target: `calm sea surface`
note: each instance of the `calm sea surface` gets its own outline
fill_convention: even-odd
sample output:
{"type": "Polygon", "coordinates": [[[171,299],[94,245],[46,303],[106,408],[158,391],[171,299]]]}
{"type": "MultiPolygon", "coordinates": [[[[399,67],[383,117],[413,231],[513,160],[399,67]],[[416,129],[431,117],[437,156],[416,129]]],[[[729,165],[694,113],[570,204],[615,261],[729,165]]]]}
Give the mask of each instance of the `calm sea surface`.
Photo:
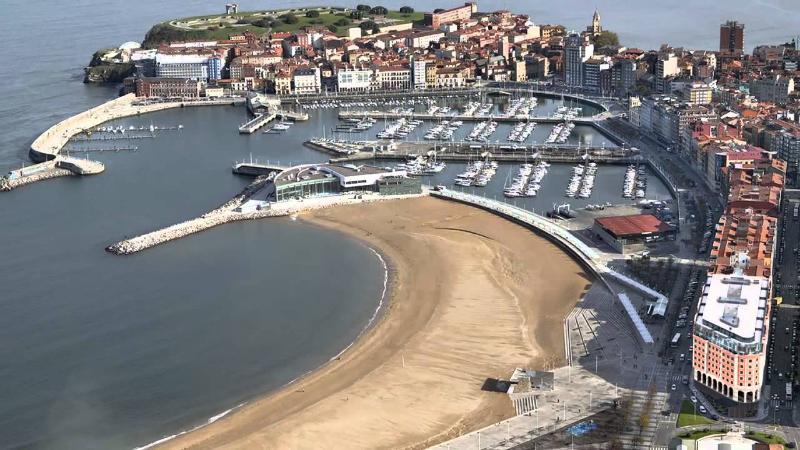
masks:
{"type": "MultiPolygon", "coordinates": [[[[246,118],[241,108],[218,107],[168,111],[117,122],[121,125],[184,125],[184,129],[137,142],[139,152],[92,155],[106,163],[107,173],[96,177],[55,179],[0,195],[0,448],[131,448],[203,423],[206,419],[282,385],[328,360],[353,340],[373,316],[383,288],[383,265],[366,246],[328,231],[283,219],[231,224],[126,258],[105,254],[103,247],[120,239],[195,216],[229,199],[249,181],[230,174],[231,162],[251,156],[286,163],[323,160],[327,157],[299,145],[307,137],[335,125],[335,111],[313,112],[312,120],[283,135],[238,136],[235,128],[246,118]]],[[[18,167],[26,160],[27,148],[36,135],[60,119],[116,96],[116,88],[82,85],[82,69],[95,49],[141,38],[152,23],[172,17],[213,13],[224,7],[221,2],[141,0],[137,2],[79,0],[74,2],[5,0],[0,18],[0,41],[7,43],[0,77],[0,172],[18,167]]],[[[583,28],[597,5],[607,27],[618,31],[624,42],[647,49],[663,42],[694,47],[714,47],[719,22],[731,17],[747,23],[746,45],[787,40],[799,30],[800,4],[793,1],[715,1],[655,2],[566,0],[558,3],[497,1],[479,3],[482,10],[506,8],[530,13],[537,23],[563,23],[571,28],[583,28]]],[[[525,200],[526,207],[542,209],[561,198],[570,167],[554,165],[538,198],[525,200]]],[[[601,167],[592,202],[620,201],[623,167],[601,167]]],[[[483,193],[499,196],[512,167],[504,166],[483,193]]],[[[603,138],[590,130],[577,128],[572,140],[602,145],[603,138]]],[[[298,6],[303,2],[239,2],[243,9],[298,6]]],[[[433,182],[449,183],[462,167],[454,163],[433,182]]],[[[647,197],[662,198],[667,195],[662,185],[652,178],[647,197]]],[[[453,6],[456,2],[407,2],[418,9],[453,6]]],[[[548,130],[542,125],[531,139],[543,140],[548,130]]],[[[502,138],[509,131],[501,127],[495,136],[502,138]]]]}

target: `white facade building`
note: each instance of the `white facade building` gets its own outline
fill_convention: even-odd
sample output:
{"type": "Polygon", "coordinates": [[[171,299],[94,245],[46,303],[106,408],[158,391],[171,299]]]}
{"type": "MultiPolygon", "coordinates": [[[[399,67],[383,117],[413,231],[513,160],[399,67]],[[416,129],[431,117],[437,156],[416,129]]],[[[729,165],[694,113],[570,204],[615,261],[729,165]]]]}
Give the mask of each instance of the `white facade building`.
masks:
{"type": "Polygon", "coordinates": [[[425,60],[415,59],[412,64],[413,88],[416,89],[425,89],[427,85],[426,78],[426,70],[427,64],[425,60]]]}
{"type": "Polygon", "coordinates": [[[210,55],[176,55],[157,53],[155,59],[156,76],[167,78],[188,78],[196,80],[208,80],[209,78],[216,79],[215,74],[216,70],[209,70],[210,55]]]}
{"type": "Polygon", "coordinates": [[[319,68],[313,67],[315,68],[299,68],[294,71],[292,83],[293,85],[292,89],[294,94],[315,94],[321,92],[321,77],[319,68]]]}
{"type": "Polygon", "coordinates": [[[366,68],[342,68],[337,73],[337,86],[339,91],[351,92],[368,91],[372,89],[373,70],[366,68]]]}

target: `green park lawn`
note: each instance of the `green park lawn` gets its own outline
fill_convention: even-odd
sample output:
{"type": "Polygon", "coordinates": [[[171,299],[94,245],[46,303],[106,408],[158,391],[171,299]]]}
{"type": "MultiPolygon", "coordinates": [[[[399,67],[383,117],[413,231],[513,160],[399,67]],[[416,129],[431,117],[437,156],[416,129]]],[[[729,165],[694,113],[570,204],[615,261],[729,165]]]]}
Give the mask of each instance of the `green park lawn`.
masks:
{"type": "Polygon", "coordinates": [[[695,414],[695,408],[692,402],[685,400],[681,404],[681,409],[677,421],[677,427],[679,428],[688,426],[713,424],[715,422],[699,413],[695,414]]]}

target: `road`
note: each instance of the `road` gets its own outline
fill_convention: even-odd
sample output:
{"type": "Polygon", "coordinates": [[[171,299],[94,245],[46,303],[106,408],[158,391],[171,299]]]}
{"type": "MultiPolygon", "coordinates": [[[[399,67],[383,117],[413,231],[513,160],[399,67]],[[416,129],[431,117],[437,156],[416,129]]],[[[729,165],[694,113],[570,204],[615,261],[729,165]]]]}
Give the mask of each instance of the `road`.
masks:
{"type": "Polygon", "coordinates": [[[784,194],[782,209],[782,215],[779,219],[774,283],[775,297],[782,297],[782,304],[775,306],[772,315],[772,330],[768,353],[768,363],[765,381],[769,382],[771,394],[771,413],[770,422],[786,426],[796,424],[794,417],[795,403],[793,397],[786,396],[786,384],[794,381],[797,358],[798,334],[797,330],[800,313],[800,256],[800,218],[793,217],[794,205],[800,205],[800,190],[787,190],[784,194]]]}
{"type": "MultiPolygon", "coordinates": [[[[800,439],[800,430],[796,426],[800,417],[800,410],[793,400],[788,400],[786,396],[786,381],[793,379],[796,365],[798,341],[797,327],[800,316],[800,216],[796,221],[793,216],[794,204],[800,204],[800,191],[787,190],[784,196],[783,215],[780,219],[775,279],[776,296],[783,296],[783,304],[776,307],[772,317],[773,329],[766,377],[769,413],[760,423],[747,422],[746,427],[766,431],[780,431],[790,440],[796,442],[800,439]]],[[[676,168],[681,175],[673,179],[683,199],[688,201],[690,209],[698,197],[708,201],[705,208],[695,205],[698,209],[682,217],[689,221],[682,223],[683,227],[691,226],[692,215],[696,216],[694,225],[701,231],[710,231],[722,212],[723,199],[690,164],[674,153],[670,152],[666,145],[640,133],[627,122],[617,119],[607,121],[607,126],[631,145],[639,148],[644,156],[664,166],[676,168]]],[[[691,340],[684,337],[691,335],[691,320],[686,328],[672,328],[672,336],[679,331],[682,335],[677,347],[665,349],[664,359],[670,364],[659,370],[656,376],[669,392],[663,416],[669,418],[660,422],[654,440],[655,445],[666,445],[675,432],[675,421],[682,399],[692,396],[689,387],[681,382],[684,376],[691,377],[691,340]]],[[[686,317],[693,318],[699,292],[690,299],[685,299],[683,305],[671,304],[667,319],[674,326],[678,309],[684,306],[691,307],[686,317]]],[[[703,258],[707,256],[707,245],[703,245],[696,257],[703,258]]]]}

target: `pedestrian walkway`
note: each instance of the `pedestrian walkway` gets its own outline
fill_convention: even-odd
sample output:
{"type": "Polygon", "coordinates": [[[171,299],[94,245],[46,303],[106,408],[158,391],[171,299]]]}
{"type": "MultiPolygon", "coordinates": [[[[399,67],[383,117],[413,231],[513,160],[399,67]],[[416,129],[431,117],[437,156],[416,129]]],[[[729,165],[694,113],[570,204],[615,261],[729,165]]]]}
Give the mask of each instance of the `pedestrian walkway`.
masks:
{"type": "Polygon", "coordinates": [[[612,407],[614,401],[623,391],[594,374],[580,367],[567,367],[560,368],[555,371],[554,390],[538,395],[533,409],[527,412],[432,447],[438,449],[507,449],[529,441],[534,438],[554,431],[570,423],[577,422],[598,412],[612,407]]]}

